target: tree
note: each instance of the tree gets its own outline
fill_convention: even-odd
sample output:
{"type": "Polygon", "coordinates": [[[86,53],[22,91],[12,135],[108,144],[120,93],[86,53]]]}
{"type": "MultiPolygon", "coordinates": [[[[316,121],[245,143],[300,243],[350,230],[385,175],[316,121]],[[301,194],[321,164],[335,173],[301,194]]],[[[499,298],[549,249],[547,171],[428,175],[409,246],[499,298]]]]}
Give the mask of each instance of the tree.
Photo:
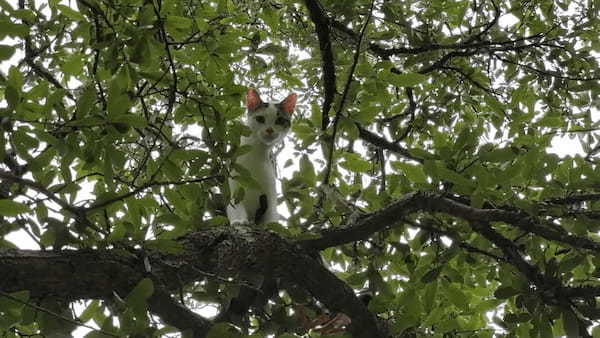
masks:
{"type": "Polygon", "coordinates": [[[0,327],[6,338],[26,335],[67,336],[77,325],[97,325],[87,336],[157,336],[181,331],[192,337],[282,334],[333,334],[366,337],[402,336],[531,337],[599,335],[600,219],[599,25],[597,1],[511,1],[489,0],[427,1],[272,1],[78,0],[73,2],[20,0],[16,5],[0,0],[0,40],[0,58],[6,70],[0,74],[1,105],[0,172],[0,232],[3,237],[18,230],[37,242],[41,250],[25,250],[5,239],[0,242],[0,327]],[[291,215],[281,224],[263,228],[229,226],[223,210],[231,195],[226,184],[233,161],[241,152],[239,136],[250,132],[241,124],[243,92],[250,86],[282,95],[293,89],[301,93],[301,106],[278,166],[287,168],[282,183],[282,201],[291,215]],[[583,148],[560,157],[550,147],[568,136],[583,148]],[[219,310],[214,318],[197,309],[210,303],[219,310]]]}

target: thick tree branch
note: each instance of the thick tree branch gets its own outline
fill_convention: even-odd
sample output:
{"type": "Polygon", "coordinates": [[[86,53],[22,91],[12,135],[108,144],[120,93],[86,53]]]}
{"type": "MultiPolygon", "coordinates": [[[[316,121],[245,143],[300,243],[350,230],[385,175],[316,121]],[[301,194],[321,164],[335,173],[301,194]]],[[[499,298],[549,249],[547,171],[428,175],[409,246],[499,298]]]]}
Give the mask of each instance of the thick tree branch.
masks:
{"type": "Polygon", "coordinates": [[[166,323],[183,331],[189,331],[193,332],[193,337],[196,338],[204,337],[212,326],[212,322],[209,320],[193,312],[182,304],[177,302],[168,294],[161,290],[157,290],[150,298],[148,302],[149,310],[157,315],[166,323]]]}
{"type": "MultiPolygon", "coordinates": [[[[240,227],[223,227],[213,230],[189,234],[179,240],[184,249],[176,254],[137,250],[87,250],[52,252],[21,250],[0,250],[0,268],[4,277],[0,279],[0,290],[7,292],[30,290],[31,298],[59,298],[65,300],[88,299],[109,299],[116,293],[123,297],[143,278],[148,276],[144,262],[146,258],[152,267],[150,273],[156,289],[174,293],[182,285],[206,278],[206,272],[223,277],[241,278],[251,275],[271,273],[287,283],[293,283],[305,289],[332,311],[345,313],[352,319],[351,332],[355,337],[385,337],[384,333],[379,328],[375,317],[356,296],[351,288],[329,271],[309,253],[273,233],[240,227]]],[[[166,318],[174,325],[181,325],[180,329],[189,329],[192,322],[197,330],[206,330],[207,321],[174,309],[189,319],[166,318]]],[[[150,302],[150,309],[158,314],[175,307],[166,296],[159,293],[150,302]]]]}
{"type": "Polygon", "coordinates": [[[334,58],[332,50],[330,32],[330,24],[329,20],[323,11],[320,3],[316,0],[305,0],[305,4],[309,12],[310,17],[314,24],[318,39],[321,56],[321,60],[324,92],[323,95],[322,122],[322,130],[328,129],[329,121],[329,113],[336,91],[336,79],[334,58]]]}
{"type": "Polygon", "coordinates": [[[549,225],[544,225],[524,212],[499,209],[482,209],[469,206],[435,193],[413,192],[404,196],[386,208],[368,215],[360,220],[355,224],[345,228],[326,231],[320,238],[301,241],[302,246],[315,250],[319,250],[367,238],[372,234],[399,223],[403,217],[415,212],[440,212],[472,222],[502,222],[516,227],[524,231],[532,233],[549,240],[567,244],[577,248],[592,250],[600,253],[600,244],[587,238],[571,235],[549,225]]]}
{"type": "Polygon", "coordinates": [[[541,287],[545,284],[546,278],[539,271],[536,267],[528,263],[521,255],[516,245],[510,240],[503,236],[495,230],[488,224],[485,222],[471,222],[471,227],[489,241],[494,244],[502,251],[508,262],[509,262],[514,266],[533,283],[541,287]]]}

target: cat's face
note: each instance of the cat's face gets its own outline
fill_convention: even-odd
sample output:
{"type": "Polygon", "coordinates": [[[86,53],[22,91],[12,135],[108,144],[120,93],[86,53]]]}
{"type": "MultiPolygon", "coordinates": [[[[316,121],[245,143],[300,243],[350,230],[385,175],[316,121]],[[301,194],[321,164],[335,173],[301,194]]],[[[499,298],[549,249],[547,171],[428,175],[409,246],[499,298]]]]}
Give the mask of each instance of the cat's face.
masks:
{"type": "Polygon", "coordinates": [[[267,146],[271,146],[281,141],[288,132],[291,125],[291,118],[295,107],[297,95],[294,92],[279,103],[266,103],[262,101],[257,91],[251,88],[249,88],[246,97],[246,105],[248,110],[247,123],[252,131],[252,136],[259,141],[267,146]]]}

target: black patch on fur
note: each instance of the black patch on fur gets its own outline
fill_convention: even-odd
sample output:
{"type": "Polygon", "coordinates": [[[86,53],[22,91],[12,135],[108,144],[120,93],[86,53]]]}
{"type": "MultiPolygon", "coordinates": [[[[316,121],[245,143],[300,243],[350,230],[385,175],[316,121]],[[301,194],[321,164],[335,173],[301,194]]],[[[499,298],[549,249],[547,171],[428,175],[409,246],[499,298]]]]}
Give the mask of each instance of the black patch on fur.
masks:
{"type": "Polygon", "coordinates": [[[291,126],[291,119],[288,113],[283,112],[279,110],[278,109],[277,116],[279,118],[281,118],[286,121],[285,122],[282,126],[287,129],[288,128],[291,126]]]}
{"type": "Polygon", "coordinates": [[[255,224],[260,224],[261,220],[262,221],[263,217],[266,213],[268,207],[267,198],[266,194],[263,194],[259,196],[259,206],[257,210],[256,211],[254,219],[255,224]]]}

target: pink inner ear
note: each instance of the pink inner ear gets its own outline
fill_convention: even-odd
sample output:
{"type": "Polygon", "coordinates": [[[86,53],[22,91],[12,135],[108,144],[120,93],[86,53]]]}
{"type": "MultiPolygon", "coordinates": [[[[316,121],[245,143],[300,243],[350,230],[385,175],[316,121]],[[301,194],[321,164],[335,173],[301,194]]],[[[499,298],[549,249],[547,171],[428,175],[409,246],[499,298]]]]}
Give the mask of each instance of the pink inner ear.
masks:
{"type": "Polygon", "coordinates": [[[293,93],[289,95],[280,103],[280,110],[291,115],[293,113],[296,103],[297,97],[297,93],[293,93]]]}
{"type": "Polygon", "coordinates": [[[255,110],[263,103],[258,93],[255,89],[251,88],[249,88],[247,92],[246,99],[246,105],[248,109],[248,110],[253,111],[255,110]]]}

